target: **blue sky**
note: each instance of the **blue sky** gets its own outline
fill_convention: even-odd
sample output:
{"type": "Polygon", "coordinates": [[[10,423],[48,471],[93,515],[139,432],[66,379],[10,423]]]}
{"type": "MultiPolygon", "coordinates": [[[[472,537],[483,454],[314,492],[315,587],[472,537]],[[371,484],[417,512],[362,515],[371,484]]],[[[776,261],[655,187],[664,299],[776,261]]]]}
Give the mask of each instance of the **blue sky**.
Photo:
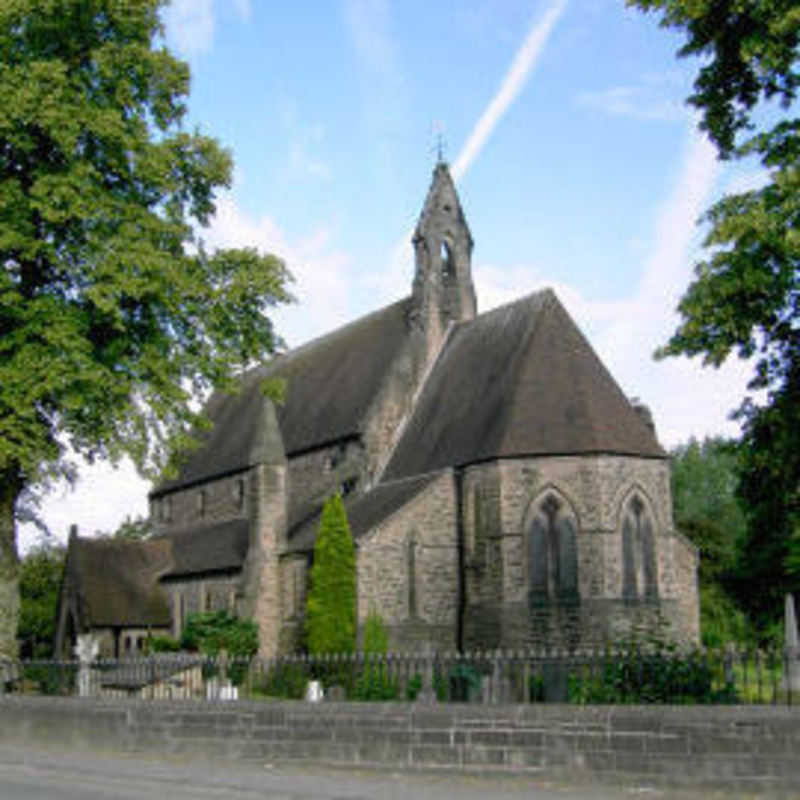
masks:
{"type": "MultiPolygon", "coordinates": [[[[676,327],[675,304],[690,280],[702,236],[695,223],[702,211],[723,192],[757,185],[764,178],[752,164],[720,165],[685,103],[698,63],[675,59],[681,38],[658,27],[656,17],[625,8],[623,0],[402,0],[320,0],[310,3],[276,3],[265,0],[175,0],[165,16],[167,45],[191,64],[192,84],[187,125],[219,138],[235,155],[235,186],[220,195],[216,220],[203,235],[209,246],[251,245],[283,256],[296,279],[297,304],[276,314],[277,325],[290,346],[296,345],[409,293],[413,271],[409,238],[427,190],[441,135],[475,242],[472,264],[480,311],[551,285],[627,393],[651,405],[661,441],[668,448],[693,436],[737,433],[727,416],[743,395],[749,368],[737,361],[714,371],[682,358],[654,363],[651,353],[676,327]]],[[[112,529],[128,514],[145,513],[148,488],[125,463],[116,472],[106,464],[83,468],[76,490],[57,489],[44,503],[44,518],[62,540],[73,521],[83,534],[112,529]]],[[[25,549],[37,534],[23,526],[19,542],[25,549]]]]}

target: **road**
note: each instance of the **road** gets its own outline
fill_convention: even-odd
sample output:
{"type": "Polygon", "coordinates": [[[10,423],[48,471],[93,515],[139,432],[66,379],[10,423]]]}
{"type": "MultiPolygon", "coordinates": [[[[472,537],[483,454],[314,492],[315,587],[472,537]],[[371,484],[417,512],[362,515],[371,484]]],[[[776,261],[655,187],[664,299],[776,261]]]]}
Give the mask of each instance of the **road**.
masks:
{"type": "MultiPolygon", "coordinates": [[[[195,761],[181,759],[96,755],[85,752],[69,752],[40,749],[17,749],[0,745],[0,800],[245,800],[373,800],[470,800],[526,798],[530,800],[617,800],[634,797],[671,798],[679,795],[643,786],[620,789],[607,789],[599,787],[570,787],[545,783],[531,776],[473,776],[449,773],[417,773],[328,768],[317,766],[195,761]]],[[[680,797],[709,797],[722,795],[699,793],[680,797]]]]}

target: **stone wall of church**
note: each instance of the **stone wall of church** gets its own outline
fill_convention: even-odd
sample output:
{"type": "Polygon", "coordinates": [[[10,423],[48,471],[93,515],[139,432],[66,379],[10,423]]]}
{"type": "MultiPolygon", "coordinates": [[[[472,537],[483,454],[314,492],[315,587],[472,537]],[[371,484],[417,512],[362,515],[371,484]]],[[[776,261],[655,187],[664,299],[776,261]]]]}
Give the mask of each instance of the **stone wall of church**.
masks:
{"type": "Polygon", "coordinates": [[[441,338],[436,340],[433,354],[428,352],[428,342],[422,329],[418,327],[411,327],[404,347],[387,373],[367,415],[364,430],[366,480],[373,484],[387,464],[395,446],[413,409],[414,401],[428,369],[441,344],[441,338]]]}
{"type": "MultiPolygon", "coordinates": [[[[345,496],[353,491],[357,491],[362,487],[365,464],[364,448],[358,438],[352,438],[291,457],[288,463],[289,487],[292,509],[299,518],[321,506],[328,497],[338,490],[345,496]]],[[[299,521],[293,518],[292,523],[299,521]]]]}
{"type": "Polygon", "coordinates": [[[247,470],[220,479],[210,480],[194,486],[173,491],[159,497],[150,499],[150,516],[157,534],[186,528],[190,526],[204,525],[249,516],[251,499],[249,495],[247,470]]]}
{"type": "MultiPolygon", "coordinates": [[[[464,521],[467,606],[465,617],[465,644],[466,648],[593,644],[619,640],[633,629],[653,630],[666,627],[665,635],[684,641],[697,642],[699,609],[696,579],[697,556],[691,544],[673,530],[668,461],[617,456],[572,456],[513,459],[470,467],[464,473],[464,521]],[[574,590],[537,592],[532,575],[537,556],[531,554],[531,527],[542,519],[540,502],[549,495],[573,540],[574,590]],[[631,567],[624,559],[623,514],[635,495],[652,531],[652,568],[640,567],[639,584],[647,572],[648,590],[630,591],[631,567]]],[[[570,579],[562,563],[561,581],[570,579]]]]}
{"type": "Polygon", "coordinates": [[[438,650],[454,650],[456,645],[458,593],[458,554],[455,487],[452,472],[445,471],[408,504],[390,516],[358,542],[357,562],[358,617],[361,628],[371,609],[380,614],[388,628],[390,650],[424,649],[429,646],[438,650]]]}
{"type": "Polygon", "coordinates": [[[171,613],[172,627],[171,635],[178,638],[182,632],[189,615],[208,611],[225,610],[233,614],[238,613],[238,598],[240,591],[241,579],[238,574],[207,575],[163,580],[161,586],[167,596],[171,613]]]}
{"type": "Polygon", "coordinates": [[[285,555],[281,560],[281,582],[283,597],[282,609],[283,613],[283,622],[280,635],[279,651],[283,653],[295,653],[301,648],[303,637],[303,628],[307,594],[309,582],[309,562],[307,556],[302,554],[285,555]]]}

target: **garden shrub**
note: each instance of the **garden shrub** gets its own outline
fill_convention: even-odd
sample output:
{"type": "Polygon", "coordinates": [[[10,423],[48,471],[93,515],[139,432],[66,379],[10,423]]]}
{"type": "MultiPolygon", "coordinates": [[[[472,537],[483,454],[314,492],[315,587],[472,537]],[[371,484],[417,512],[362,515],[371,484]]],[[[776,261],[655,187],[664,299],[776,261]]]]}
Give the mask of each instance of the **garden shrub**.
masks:
{"type": "Polygon", "coordinates": [[[385,625],[381,616],[372,609],[365,620],[363,646],[364,662],[362,672],[355,684],[353,691],[353,699],[365,701],[385,701],[398,699],[399,691],[398,683],[389,676],[386,660],[388,645],[388,637],[385,625]]]}
{"type": "Polygon", "coordinates": [[[581,704],[604,703],[647,703],[680,704],[735,702],[737,698],[733,684],[722,675],[702,653],[695,651],[681,653],[671,646],[661,646],[654,649],[645,649],[633,643],[620,652],[608,653],[601,663],[599,670],[586,667],[571,672],[568,685],[569,701],[581,704]]]}
{"type": "Polygon", "coordinates": [[[223,610],[192,614],[189,616],[180,641],[181,648],[193,652],[201,652],[210,657],[203,667],[203,677],[210,678],[217,674],[220,654],[224,651],[230,660],[228,676],[234,685],[241,685],[245,678],[250,661],[258,650],[258,629],[256,623],[251,620],[240,619],[223,610]]]}

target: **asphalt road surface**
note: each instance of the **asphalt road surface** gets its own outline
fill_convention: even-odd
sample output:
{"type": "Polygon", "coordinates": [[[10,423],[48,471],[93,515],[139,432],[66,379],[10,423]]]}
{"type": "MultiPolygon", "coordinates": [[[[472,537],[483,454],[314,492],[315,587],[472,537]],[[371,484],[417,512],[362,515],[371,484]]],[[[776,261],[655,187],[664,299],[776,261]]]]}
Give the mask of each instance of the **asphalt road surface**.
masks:
{"type": "Polygon", "coordinates": [[[622,798],[723,797],[715,793],[679,794],[646,786],[612,789],[597,787],[572,787],[544,782],[533,776],[471,775],[448,773],[412,773],[388,770],[382,772],[297,765],[278,765],[235,762],[214,763],[161,758],[96,755],[85,752],[19,749],[0,746],[0,800],[163,800],[255,800],[418,800],[475,800],[487,798],[530,798],[534,800],[615,800],[622,798]]]}

